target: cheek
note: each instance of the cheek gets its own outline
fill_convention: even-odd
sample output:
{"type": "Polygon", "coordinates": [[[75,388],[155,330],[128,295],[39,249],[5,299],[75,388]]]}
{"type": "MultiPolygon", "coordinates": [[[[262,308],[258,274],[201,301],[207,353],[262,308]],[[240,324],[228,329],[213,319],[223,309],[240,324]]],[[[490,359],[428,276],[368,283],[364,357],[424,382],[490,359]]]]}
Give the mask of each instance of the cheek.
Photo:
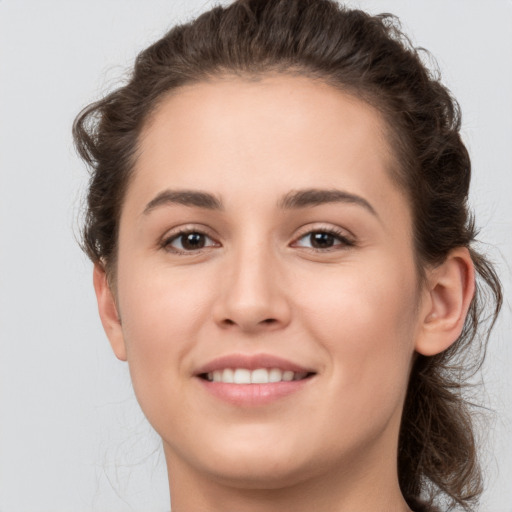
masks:
{"type": "Polygon", "coordinates": [[[369,405],[380,402],[395,405],[401,400],[407,381],[417,328],[417,295],[415,271],[413,266],[409,269],[386,263],[384,259],[379,263],[358,272],[348,269],[321,281],[322,286],[311,286],[308,296],[303,292],[297,292],[296,297],[308,297],[300,308],[304,312],[303,321],[311,336],[319,341],[330,359],[333,373],[333,393],[341,392],[340,396],[360,401],[362,412],[369,405]]]}
{"type": "Polygon", "coordinates": [[[127,266],[123,268],[120,261],[119,276],[119,295],[123,332],[134,389],[145,411],[162,394],[156,391],[164,382],[176,388],[182,385],[184,375],[189,368],[184,363],[198,336],[198,332],[205,321],[203,317],[210,309],[206,306],[210,299],[209,287],[201,286],[204,282],[199,275],[191,277],[190,273],[169,272],[165,269],[145,268],[142,264],[135,271],[127,266]]]}

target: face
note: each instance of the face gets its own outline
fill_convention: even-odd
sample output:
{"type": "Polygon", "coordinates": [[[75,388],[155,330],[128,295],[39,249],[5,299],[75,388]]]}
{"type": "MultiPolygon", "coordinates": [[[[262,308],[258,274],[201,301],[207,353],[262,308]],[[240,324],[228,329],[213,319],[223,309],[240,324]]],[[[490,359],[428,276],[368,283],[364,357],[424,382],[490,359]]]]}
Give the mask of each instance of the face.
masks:
{"type": "Polygon", "coordinates": [[[384,122],[372,107],[327,85],[309,79],[287,76],[267,76],[256,81],[226,78],[182,88],[164,99],[142,132],[138,160],[123,205],[120,223],[116,299],[120,317],[119,336],[110,336],[117,355],[128,360],[136,395],[148,419],[162,437],[169,468],[243,485],[272,486],[330,472],[379,466],[381,460],[395,462],[400,416],[419,323],[421,304],[412,243],[411,213],[406,199],[391,177],[396,165],[386,139],[384,122]]]}

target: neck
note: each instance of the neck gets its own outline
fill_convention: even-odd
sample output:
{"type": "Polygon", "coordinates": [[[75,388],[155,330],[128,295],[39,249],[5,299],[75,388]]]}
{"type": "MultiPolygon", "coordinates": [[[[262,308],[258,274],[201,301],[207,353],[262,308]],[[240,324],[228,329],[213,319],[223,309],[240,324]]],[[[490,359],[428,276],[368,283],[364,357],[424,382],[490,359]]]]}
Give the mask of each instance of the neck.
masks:
{"type": "Polygon", "coordinates": [[[205,481],[201,487],[190,487],[186,486],[178,490],[178,485],[172,487],[172,512],[281,512],[285,510],[292,510],[296,512],[367,512],[411,512],[398,489],[375,488],[365,494],[361,494],[356,488],[347,493],[341,489],[333,495],[332,489],[327,482],[304,482],[299,485],[277,489],[243,489],[224,486],[217,486],[205,481]]]}

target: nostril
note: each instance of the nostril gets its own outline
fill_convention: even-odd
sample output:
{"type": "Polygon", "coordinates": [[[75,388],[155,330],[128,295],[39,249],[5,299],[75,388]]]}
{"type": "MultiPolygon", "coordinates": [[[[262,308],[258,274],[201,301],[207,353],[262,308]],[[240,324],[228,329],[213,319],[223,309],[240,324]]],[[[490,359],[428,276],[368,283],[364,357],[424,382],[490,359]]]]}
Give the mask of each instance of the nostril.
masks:
{"type": "MultiPolygon", "coordinates": [[[[274,325],[278,323],[278,320],[274,318],[269,318],[262,320],[256,323],[261,326],[264,325],[274,325]]],[[[225,326],[232,326],[237,325],[237,322],[229,318],[224,318],[226,319],[222,320],[222,324],[225,326]]]]}

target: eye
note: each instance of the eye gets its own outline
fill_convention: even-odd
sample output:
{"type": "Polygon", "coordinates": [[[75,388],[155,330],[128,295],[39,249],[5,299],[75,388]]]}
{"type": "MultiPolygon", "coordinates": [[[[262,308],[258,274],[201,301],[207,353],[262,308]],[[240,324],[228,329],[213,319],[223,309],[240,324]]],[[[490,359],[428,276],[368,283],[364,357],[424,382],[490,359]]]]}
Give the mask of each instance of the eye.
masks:
{"type": "Polygon", "coordinates": [[[315,230],[307,233],[299,238],[294,244],[296,246],[315,249],[313,250],[326,250],[340,248],[340,249],[348,246],[352,246],[355,244],[342,233],[335,230],[315,230]]]}
{"type": "Polygon", "coordinates": [[[214,240],[204,233],[197,231],[182,231],[164,240],[162,246],[167,250],[174,252],[191,252],[198,251],[207,247],[219,246],[214,240]]]}

